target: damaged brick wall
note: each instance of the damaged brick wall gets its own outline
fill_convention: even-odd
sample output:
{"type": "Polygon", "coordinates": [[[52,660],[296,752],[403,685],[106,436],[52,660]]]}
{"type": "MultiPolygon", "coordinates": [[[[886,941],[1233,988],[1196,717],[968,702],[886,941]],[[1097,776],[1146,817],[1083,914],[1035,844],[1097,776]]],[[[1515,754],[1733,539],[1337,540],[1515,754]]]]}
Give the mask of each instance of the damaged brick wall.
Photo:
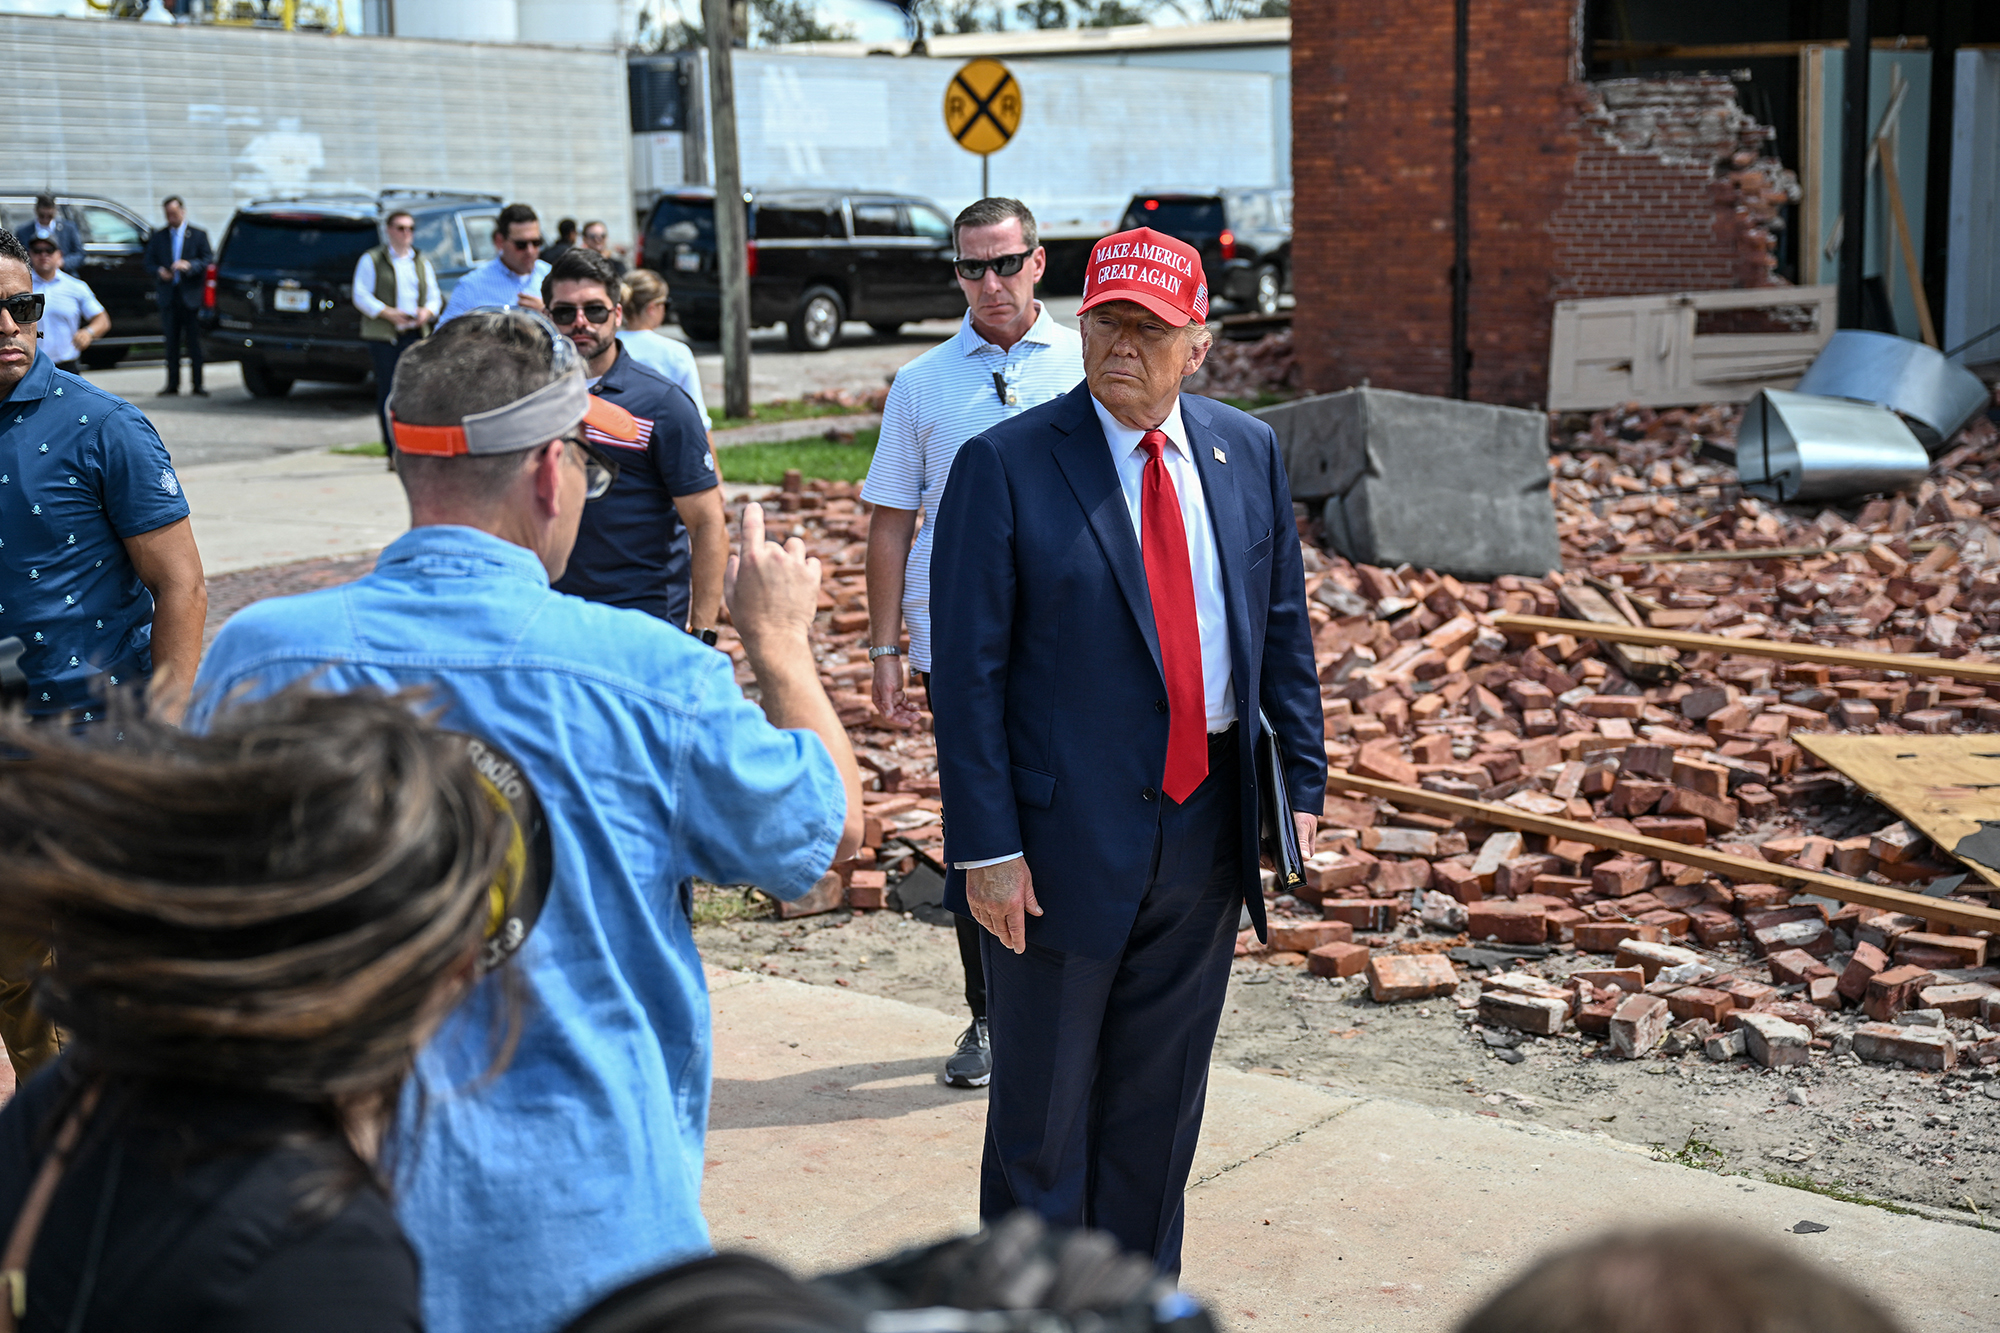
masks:
{"type": "Polygon", "coordinates": [[[1577,85],[1565,91],[1578,148],[1574,171],[1549,227],[1554,242],[1550,300],[1773,285],[1781,208],[1798,197],[1796,178],[1763,150],[1772,132],[1741,109],[1733,82],[1719,75],[1623,80],[1577,85]]]}
{"type": "MultiPolygon", "coordinates": [[[[1769,133],[1742,112],[1727,78],[1581,82],[1577,0],[1521,0],[1507,7],[1473,6],[1470,39],[1471,388],[1474,399],[1527,406],[1545,399],[1552,303],[1563,298],[1763,285],[1772,281],[1773,223],[1795,185],[1776,163],[1760,156],[1769,133]]],[[[1296,353],[1304,388],[1326,393],[1361,383],[1441,395],[1449,390],[1452,235],[1452,0],[1414,0],[1390,7],[1365,0],[1296,0],[1293,31],[1296,353]]]]}

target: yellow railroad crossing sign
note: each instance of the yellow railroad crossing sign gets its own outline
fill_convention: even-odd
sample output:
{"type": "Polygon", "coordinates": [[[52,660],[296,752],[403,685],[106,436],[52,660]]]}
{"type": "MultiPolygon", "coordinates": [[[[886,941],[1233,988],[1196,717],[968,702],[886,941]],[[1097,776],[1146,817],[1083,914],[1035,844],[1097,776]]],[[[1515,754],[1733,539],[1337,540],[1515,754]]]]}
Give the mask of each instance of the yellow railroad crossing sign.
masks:
{"type": "Polygon", "coordinates": [[[1018,129],[1022,111],[1020,87],[1006,67],[997,60],[977,58],[958,70],[947,87],[944,102],[945,126],[962,148],[983,156],[1005,147],[1018,129]]]}

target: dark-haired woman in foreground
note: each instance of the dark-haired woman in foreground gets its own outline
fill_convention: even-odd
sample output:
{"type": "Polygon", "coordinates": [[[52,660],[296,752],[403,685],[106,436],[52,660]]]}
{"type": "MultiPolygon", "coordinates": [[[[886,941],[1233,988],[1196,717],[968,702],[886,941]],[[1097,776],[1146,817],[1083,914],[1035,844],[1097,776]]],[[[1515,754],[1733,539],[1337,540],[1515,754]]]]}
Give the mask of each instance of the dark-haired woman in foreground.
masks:
{"type": "Polygon", "coordinates": [[[47,937],[54,951],[35,998],[65,1036],[66,1052],[0,1113],[0,1330],[358,1331],[420,1329],[417,1263],[385,1196],[384,1137],[415,1052],[472,982],[523,868],[521,829],[505,799],[468,756],[489,754],[418,719],[405,698],[290,694],[222,717],[205,737],[128,722],[121,744],[0,723],[0,928],[47,937]]]}

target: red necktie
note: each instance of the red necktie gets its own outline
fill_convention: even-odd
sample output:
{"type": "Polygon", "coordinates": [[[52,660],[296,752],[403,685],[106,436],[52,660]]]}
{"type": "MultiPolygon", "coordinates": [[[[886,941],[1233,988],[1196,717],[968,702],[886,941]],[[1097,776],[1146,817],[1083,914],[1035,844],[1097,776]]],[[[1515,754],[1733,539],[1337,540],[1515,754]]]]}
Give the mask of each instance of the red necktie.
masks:
{"type": "Polygon", "coordinates": [[[1169,707],[1169,734],[1162,789],[1176,803],[1184,801],[1204,780],[1208,772],[1206,715],[1201,648],[1188,544],[1178,493],[1161,454],[1169,438],[1158,429],[1145,432],[1140,443],[1148,455],[1142,479],[1141,521],[1142,551],[1158,638],[1169,707]]]}

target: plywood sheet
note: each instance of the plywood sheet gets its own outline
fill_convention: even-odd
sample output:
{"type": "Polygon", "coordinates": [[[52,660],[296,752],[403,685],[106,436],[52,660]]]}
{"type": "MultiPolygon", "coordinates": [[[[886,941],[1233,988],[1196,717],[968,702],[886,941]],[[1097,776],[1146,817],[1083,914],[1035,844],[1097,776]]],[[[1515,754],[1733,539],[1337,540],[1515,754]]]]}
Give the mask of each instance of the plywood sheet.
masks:
{"type": "Polygon", "coordinates": [[[1944,850],[1955,855],[1989,884],[2000,886],[2000,865],[1989,865],[1955,851],[1963,839],[1981,833],[1984,820],[2000,824],[2000,735],[1920,735],[1882,736],[1794,734],[1789,738],[1820,760],[1849,777],[1944,850]]]}

